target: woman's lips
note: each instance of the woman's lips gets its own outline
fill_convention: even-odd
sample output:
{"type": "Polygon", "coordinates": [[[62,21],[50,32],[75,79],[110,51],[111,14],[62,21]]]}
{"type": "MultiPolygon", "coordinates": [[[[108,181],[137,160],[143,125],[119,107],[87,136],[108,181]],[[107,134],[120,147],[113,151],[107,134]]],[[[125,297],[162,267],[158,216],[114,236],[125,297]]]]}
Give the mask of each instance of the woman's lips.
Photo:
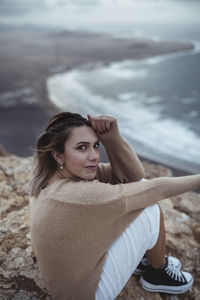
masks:
{"type": "Polygon", "coordinates": [[[96,171],[97,167],[96,165],[92,166],[86,166],[85,168],[88,170],[92,171],[96,171]]]}

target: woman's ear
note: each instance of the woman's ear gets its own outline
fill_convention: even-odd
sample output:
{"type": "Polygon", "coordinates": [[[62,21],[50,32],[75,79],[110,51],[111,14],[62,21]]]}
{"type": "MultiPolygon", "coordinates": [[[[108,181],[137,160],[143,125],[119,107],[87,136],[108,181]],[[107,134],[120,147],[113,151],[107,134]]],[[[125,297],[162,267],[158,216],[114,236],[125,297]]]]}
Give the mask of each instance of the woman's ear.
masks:
{"type": "Polygon", "coordinates": [[[52,155],[55,160],[56,160],[58,164],[60,164],[64,162],[63,155],[64,154],[59,153],[56,151],[52,151],[52,155]]]}

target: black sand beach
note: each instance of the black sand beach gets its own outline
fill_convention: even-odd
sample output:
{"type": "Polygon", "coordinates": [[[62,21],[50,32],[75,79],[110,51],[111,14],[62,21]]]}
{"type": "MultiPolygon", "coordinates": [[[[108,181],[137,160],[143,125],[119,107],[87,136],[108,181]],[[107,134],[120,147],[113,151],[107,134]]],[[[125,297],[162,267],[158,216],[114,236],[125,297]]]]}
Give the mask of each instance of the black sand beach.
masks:
{"type": "MultiPolygon", "coordinates": [[[[141,59],[178,51],[189,50],[193,48],[191,44],[175,42],[157,42],[149,40],[143,40],[127,38],[114,38],[104,35],[65,31],[60,32],[36,27],[27,26],[18,28],[4,27],[0,27],[0,60],[1,64],[0,73],[0,144],[7,152],[22,156],[27,156],[32,155],[32,151],[37,137],[42,131],[47,122],[51,116],[60,110],[49,101],[46,86],[46,79],[53,74],[73,69],[85,64],[91,64],[99,62],[106,64],[127,59],[141,59]]],[[[105,162],[106,158],[104,154],[102,160],[105,162]]]]}

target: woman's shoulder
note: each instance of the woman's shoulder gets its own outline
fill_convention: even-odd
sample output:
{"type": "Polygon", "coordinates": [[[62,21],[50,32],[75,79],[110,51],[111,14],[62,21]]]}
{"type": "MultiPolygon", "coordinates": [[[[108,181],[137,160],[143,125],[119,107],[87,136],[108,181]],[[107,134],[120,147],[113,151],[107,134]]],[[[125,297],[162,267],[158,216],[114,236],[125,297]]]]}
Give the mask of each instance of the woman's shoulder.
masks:
{"type": "Polygon", "coordinates": [[[78,188],[79,190],[80,182],[71,180],[69,179],[60,179],[54,181],[49,184],[47,184],[40,194],[39,197],[49,197],[55,196],[63,198],[62,197],[62,196],[66,197],[70,190],[76,189],[78,188]]]}
{"type": "Polygon", "coordinates": [[[93,193],[97,188],[99,180],[88,181],[80,180],[81,181],[76,181],[68,179],[60,179],[55,181],[43,189],[40,194],[39,197],[40,200],[51,200],[74,204],[86,204],[90,203],[90,199],[93,193]]]}
{"type": "Polygon", "coordinates": [[[106,206],[115,199],[117,201],[116,193],[117,192],[113,190],[114,186],[108,183],[104,183],[97,180],[88,181],[84,180],[76,181],[65,179],[61,179],[54,182],[50,185],[45,188],[39,195],[40,201],[60,202],[70,204],[76,204],[93,206],[106,205],[106,206]]]}

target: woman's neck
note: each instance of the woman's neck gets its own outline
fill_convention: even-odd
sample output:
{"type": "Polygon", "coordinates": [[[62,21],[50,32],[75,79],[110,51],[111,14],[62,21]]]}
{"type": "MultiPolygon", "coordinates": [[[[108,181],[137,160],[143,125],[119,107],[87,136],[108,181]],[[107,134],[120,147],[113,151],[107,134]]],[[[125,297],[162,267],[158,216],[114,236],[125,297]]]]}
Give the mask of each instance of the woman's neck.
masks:
{"type": "Polygon", "coordinates": [[[73,177],[64,170],[60,171],[58,168],[48,181],[47,186],[51,185],[54,182],[62,179],[66,179],[75,181],[79,181],[83,179],[75,176],[73,177]]]}
{"type": "Polygon", "coordinates": [[[48,181],[48,185],[50,185],[54,182],[61,179],[69,179],[67,177],[63,175],[60,171],[56,170],[55,172],[48,181]]]}

